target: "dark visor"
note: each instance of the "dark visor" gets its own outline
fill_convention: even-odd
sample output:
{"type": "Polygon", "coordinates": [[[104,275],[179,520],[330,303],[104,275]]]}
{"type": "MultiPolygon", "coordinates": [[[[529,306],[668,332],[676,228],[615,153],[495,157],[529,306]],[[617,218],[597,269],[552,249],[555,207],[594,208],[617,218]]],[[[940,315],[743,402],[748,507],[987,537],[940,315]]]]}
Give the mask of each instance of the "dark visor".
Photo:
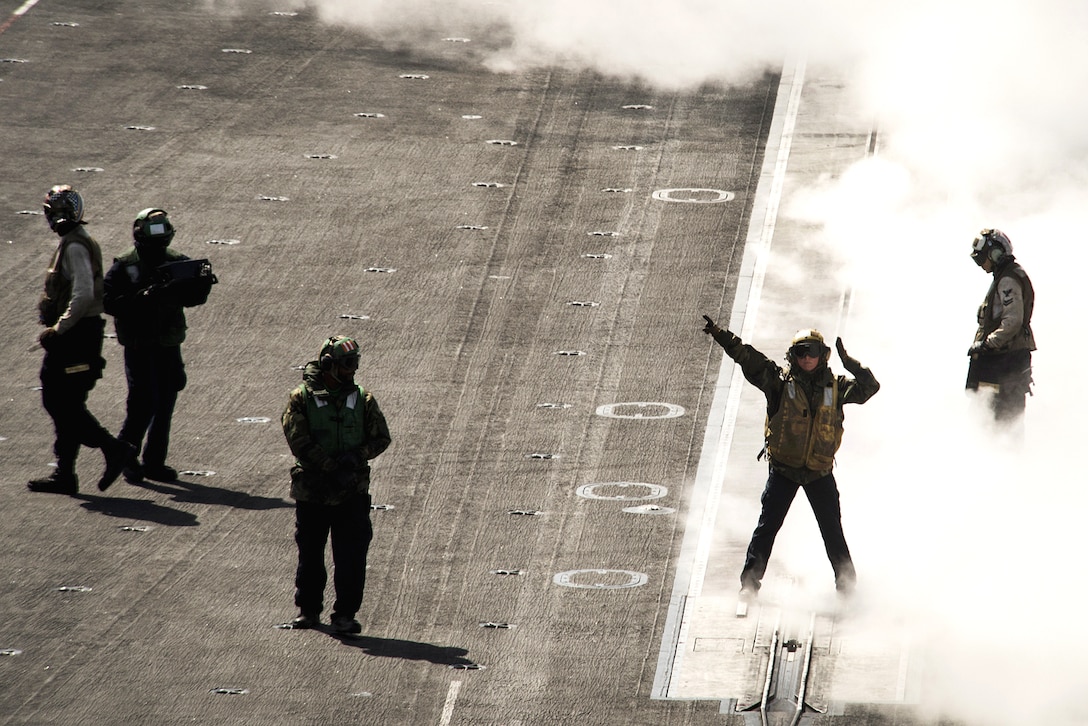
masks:
{"type": "Polygon", "coordinates": [[[823,347],[818,343],[814,342],[796,344],[790,348],[790,353],[796,358],[807,357],[819,358],[823,351],[823,347]]]}

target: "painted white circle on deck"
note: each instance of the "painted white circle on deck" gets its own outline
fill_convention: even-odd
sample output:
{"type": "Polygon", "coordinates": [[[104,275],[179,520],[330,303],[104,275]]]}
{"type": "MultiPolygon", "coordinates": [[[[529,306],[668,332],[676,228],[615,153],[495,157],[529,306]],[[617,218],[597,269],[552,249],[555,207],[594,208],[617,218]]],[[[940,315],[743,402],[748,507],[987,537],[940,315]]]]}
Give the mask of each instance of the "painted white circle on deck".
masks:
{"type": "Polygon", "coordinates": [[[634,571],[603,569],[582,569],[558,573],[553,578],[554,583],[562,586],[583,589],[624,589],[644,585],[648,580],[648,575],[634,571]]]}

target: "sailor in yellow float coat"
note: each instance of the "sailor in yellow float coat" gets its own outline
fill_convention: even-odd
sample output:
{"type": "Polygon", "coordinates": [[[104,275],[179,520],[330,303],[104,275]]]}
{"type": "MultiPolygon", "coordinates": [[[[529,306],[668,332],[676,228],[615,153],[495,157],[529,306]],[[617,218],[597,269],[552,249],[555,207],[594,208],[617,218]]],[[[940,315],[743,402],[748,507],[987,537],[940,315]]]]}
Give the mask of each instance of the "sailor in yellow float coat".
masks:
{"type": "Polygon", "coordinates": [[[741,368],[747,380],[764,392],[767,400],[766,451],[769,463],[769,477],[761,498],[762,510],[751,539],[741,577],[741,598],[752,598],[758,592],[775,539],[798,489],[803,488],[816,517],[839,592],[847,595],[854,589],[856,574],[842,528],[839,494],[832,470],[835,454],[842,440],[844,404],[865,402],[879,390],[879,384],[871,372],[847,354],[840,338],[835,345],[843,365],[855,378],[834,375],[828,367],[830,350],[817,330],[800,330],[792,341],[787,355],[788,367],[784,369],[729,331],[719,328],[707,315],[704,329],[741,368]]]}

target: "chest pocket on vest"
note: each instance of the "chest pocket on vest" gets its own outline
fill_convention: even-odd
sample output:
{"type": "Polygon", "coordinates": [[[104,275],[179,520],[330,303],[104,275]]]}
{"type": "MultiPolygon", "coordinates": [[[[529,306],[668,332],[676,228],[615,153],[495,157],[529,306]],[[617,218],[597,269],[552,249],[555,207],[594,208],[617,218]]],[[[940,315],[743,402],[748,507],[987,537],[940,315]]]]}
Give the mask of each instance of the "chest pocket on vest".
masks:
{"type": "Polygon", "coordinates": [[[789,400],[788,404],[791,408],[788,415],[785,420],[786,434],[801,444],[807,441],[810,423],[809,418],[809,411],[798,400],[798,394],[794,381],[788,381],[786,391],[789,400]]]}
{"type": "Polygon", "coordinates": [[[824,387],[822,403],[815,411],[812,449],[807,462],[808,466],[817,470],[832,467],[835,454],[841,442],[842,429],[841,424],[841,417],[835,404],[836,393],[836,385],[824,387]]]}

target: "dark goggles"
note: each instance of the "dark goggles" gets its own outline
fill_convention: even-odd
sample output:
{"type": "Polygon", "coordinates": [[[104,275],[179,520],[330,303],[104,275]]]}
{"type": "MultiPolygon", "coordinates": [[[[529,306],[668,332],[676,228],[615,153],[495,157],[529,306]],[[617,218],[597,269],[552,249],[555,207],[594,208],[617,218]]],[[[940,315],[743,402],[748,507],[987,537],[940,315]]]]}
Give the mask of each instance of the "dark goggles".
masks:
{"type": "Polygon", "coordinates": [[[988,229],[983,229],[973,241],[972,246],[971,258],[977,265],[981,267],[989,257],[989,250],[991,246],[990,237],[992,230],[988,229]]]}
{"type": "Polygon", "coordinates": [[[818,358],[823,354],[824,350],[823,346],[817,342],[798,343],[789,349],[791,356],[798,359],[804,357],[818,358]]]}
{"type": "Polygon", "coordinates": [[[359,368],[360,358],[358,355],[352,355],[350,356],[346,356],[335,358],[335,364],[344,369],[354,371],[359,368]]]}

